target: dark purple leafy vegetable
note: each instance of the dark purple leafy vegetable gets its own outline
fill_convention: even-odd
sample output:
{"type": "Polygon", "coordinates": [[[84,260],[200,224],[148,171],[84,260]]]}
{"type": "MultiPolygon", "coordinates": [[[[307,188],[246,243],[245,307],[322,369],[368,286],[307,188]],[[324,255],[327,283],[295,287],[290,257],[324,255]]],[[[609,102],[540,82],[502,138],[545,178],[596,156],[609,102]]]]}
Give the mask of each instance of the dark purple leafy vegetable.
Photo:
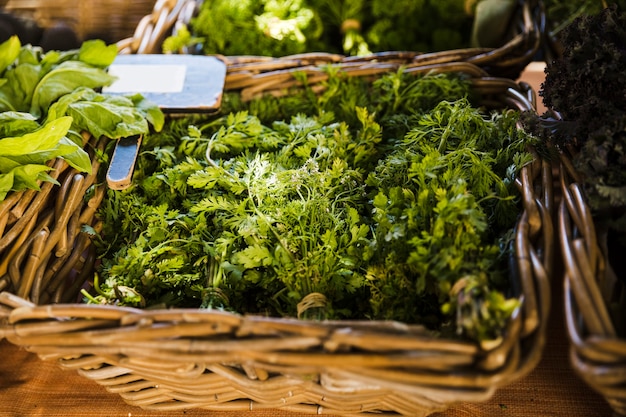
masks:
{"type": "Polygon", "coordinates": [[[579,16],[561,32],[563,55],[546,67],[546,77],[540,92],[546,106],[559,114],[561,119],[557,121],[546,114],[539,119],[531,117],[528,126],[548,141],[563,149],[568,148],[572,153],[572,161],[581,178],[592,211],[596,214],[609,219],[612,228],[626,232],[626,71],[626,14],[615,6],[606,8],[599,14],[579,16]]]}

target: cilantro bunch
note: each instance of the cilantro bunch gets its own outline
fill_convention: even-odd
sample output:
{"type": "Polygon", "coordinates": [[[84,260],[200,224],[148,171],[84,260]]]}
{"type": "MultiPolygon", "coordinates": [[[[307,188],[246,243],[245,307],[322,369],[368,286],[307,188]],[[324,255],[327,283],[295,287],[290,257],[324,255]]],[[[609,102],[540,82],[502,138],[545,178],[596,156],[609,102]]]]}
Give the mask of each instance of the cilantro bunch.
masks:
{"type": "Polygon", "coordinates": [[[520,211],[513,181],[519,168],[532,159],[525,149],[530,138],[516,128],[517,114],[512,112],[491,113],[473,106],[468,83],[461,77],[446,75],[410,76],[401,72],[384,76],[373,84],[333,74],[324,93],[317,96],[306,91],[284,98],[266,97],[245,104],[226,96],[224,114],[211,119],[191,118],[171,121],[161,133],[146,136],[135,173],[134,184],[128,191],[109,191],[99,212],[104,225],[97,247],[102,261],[94,293],[85,293],[88,302],[146,306],[175,306],[220,308],[238,312],[307,318],[399,320],[457,333],[474,340],[497,339],[518,300],[508,293],[509,239],[520,211]]]}

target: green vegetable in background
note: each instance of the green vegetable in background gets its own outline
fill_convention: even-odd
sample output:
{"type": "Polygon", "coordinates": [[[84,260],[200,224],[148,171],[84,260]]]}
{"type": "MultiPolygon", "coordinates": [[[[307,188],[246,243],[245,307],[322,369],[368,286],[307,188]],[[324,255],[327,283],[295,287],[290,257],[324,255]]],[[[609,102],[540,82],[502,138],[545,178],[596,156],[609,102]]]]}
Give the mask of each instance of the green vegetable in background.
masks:
{"type": "Polygon", "coordinates": [[[405,50],[423,52],[431,52],[464,48],[472,46],[487,47],[498,47],[504,45],[508,39],[513,14],[519,3],[513,0],[375,0],[371,1],[359,0],[216,0],[201,3],[199,14],[190,22],[190,27],[167,39],[163,48],[165,52],[181,51],[185,46],[198,43],[205,54],[280,56],[319,51],[349,55],[365,55],[373,52],[405,50]]]}
{"type": "Polygon", "coordinates": [[[224,113],[216,118],[172,120],[161,133],[146,135],[131,189],[108,193],[99,212],[105,228],[96,243],[102,261],[94,293],[84,293],[88,302],[143,306],[219,307],[238,312],[309,318],[387,319],[426,324],[441,331],[456,332],[474,340],[496,340],[519,301],[507,294],[511,230],[520,212],[513,179],[520,167],[532,159],[525,149],[531,139],[516,128],[517,113],[484,113],[470,105],[468,85],[461,77],[434,75],[416,78],[400,72],[384,76],[373,84],[333,74],[319,98],[305,91],[282,98],[266,97],[244,104],[227,94],[224,113]]]}
{"type": "Polygon", "coordinates": [[[622,0],[543,0],[547,21],[552,36],[558,36],[565,27],[569,25],[577,18],[584,15],[594,15],[600,13],[603,9],[612,5],[616,5],[623,10],[626,6],[626,1],[622,0]]]}
{"type": "Polygon", "coordinates": [[[510,30],[513,14],[517,6],[517,0],[482,0],[477,3],[475,13],[475,19],[472,32],[471,45],[478,47],[498,47],[503,45],[503,39],[506,39],[507,32],[510,30]]]}
{"type": "Polygon", "coordinates": [[[202,3],[198,15],[192,22],[192,33],[203,38],[203,51],[208,54],[218,53],[230,55],[240,55],[257,54],[278,56],[305,52],[310,44],[320,33],[319,22],[314,19],[314,13],[303,0],[216,0],[202,3]]]}

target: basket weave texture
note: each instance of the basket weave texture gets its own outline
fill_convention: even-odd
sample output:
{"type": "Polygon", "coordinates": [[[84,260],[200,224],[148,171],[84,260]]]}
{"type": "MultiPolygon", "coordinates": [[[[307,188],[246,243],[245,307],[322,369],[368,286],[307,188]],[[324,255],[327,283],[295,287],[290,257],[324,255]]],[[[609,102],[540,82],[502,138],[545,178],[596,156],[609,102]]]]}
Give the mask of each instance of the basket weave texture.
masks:
{"type": "Polygon", "coordinates": [[[74,30],[80,39],[99,37],[115,42],[133,35],[139,20],[152,11],[155,5],[154,0],[135,0],[131,1],[119,0],[53,0],[7,0],[3,7],[8,12],[33,20],[43,28],[48,28],[60,23],[68,25],[74,30]]]}
{"type": "MultiPolygon", "coordinates": [[[[92,214],[98,204],[103,185],[84,198],[88,181],[67,168],[59,176],[60,186],[37,196],[13,195],[0,205],[0,218],[10,218],[0,240],[0,258],[7,261],[7,270],[0,282],[0,337],[69,368],[119,394],[127,403],[153,410],[201,408],[213,410],[247,410],[259,408],[281,408],[303,413],[354,415],[368,414],[425,416],[459,402],[479,402],[490,398],[495,390],[529,373],[539,361],[544,343],[549,303],[549,279],[552,267],[553,237],[551,216],[552,204],[552,167],[538,159],[523,168],[517,183],[524,206],[516,230],[516,251],[512,273],[522,303],[511,319],[500,344],[486,348],[466,341],[433,337],[420,326],[395,322],[357,321],[304,321],[293,319],[238,315],[219,311],[187,309],[145,310],[115,306],[83,305],[72,300],[93,270],[94,261],[89,235],[80,229],[80,224],[98,225],[92,214]],[[27,225],[17,232],[16,225],[27,225]]],[[[468,63],[438,67],[439,71],[465,72],[472,78],[473,88],[485,98],[485,105],[501,108],[531,109],[532,91],[507,79],[489,77],[484,71],[468,63]]],[[[370,77],[375,64],[366,62],[362,74],[370,77]]],[[[433,66],[424,66],[422,71],[431,71],[433,66]]],[[[389,64],[380,65],[389,72],[389,64]]]]}
{"type": "Polygon", "coordinates": [[[606,237],[602,230],[597,229],[578,177],[569,157],[562,154],[561,185],[563,197],[558,210],[558,232],[565,270],[564,289],[564,300],[567,330],[571,344],[570,361],[577,374],[592,388],[605,398],[617,415],[626,415],[626,341],[623,337],[623,329],[617,329],[616,325],[624,325],[614,321],[610,315],[613,308],[624,312],[626,290],[622,281],[615,276],[607,257],[606,237]]]}

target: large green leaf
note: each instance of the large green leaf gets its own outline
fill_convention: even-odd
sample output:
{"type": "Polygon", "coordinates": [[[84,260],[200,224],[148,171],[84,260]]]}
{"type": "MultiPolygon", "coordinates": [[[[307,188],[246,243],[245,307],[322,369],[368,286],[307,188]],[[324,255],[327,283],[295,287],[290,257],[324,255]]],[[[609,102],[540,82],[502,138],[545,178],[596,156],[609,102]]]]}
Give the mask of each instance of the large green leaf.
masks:
{"type": "Polygon", "coordinates": [[[160,131],[164,124],[164,115],[157,105],[145,99],[139,94],[130,96],[100,94],[91,89],[81,87],[62,97],[49,108],[48,119],[60,117],[67,114],[74,119],[73,129],[79,131],[87,131],[97,137],[103,136],[115,138],[148,133],[149,129],[149,123],[153,125],[156,131],[160,131]]]}
{"type": "Polygon", "coordinates": [[[5,174],[0,173],[0,201],[3,201],[8,193],[12,189],[14,176],[12,171],[5,174]]]}
{"type": "Polygon", "coordinates": [[[13,190],[18,191],[25,189],[30,189],[39,190],[40,188],[37,180],[40,179],[40,174],[50,171],[52,168],[46,165],[38,164],[29,164],[25,165],[21,165],[15,168],[12,172],[14,173],[13,190]]]}
{"type": "Polygon", "coordinates": [[[7,93],[4,95],[10,100],[12,108],[19,111],[29,111],[31,102],[35,88],[40,80],[41,74],[41,68],[39,64],[24,63],[6,72],[7,81],[6,85],[2,87],[2,91],[7,93]]]}
{"type": "Polygon", "coordinates": [[[145,99],[141,94],[135,94],[130,97],[134,104],[137,109],[145,116],[149,123],[153,126],[155,131],[160,132],[163,128],[165,122],[165,118],[163,113],[161,109],[154,103],[149,100],[145,99]]]}
{"type": "Polygon", "coordinates": [[[84,42],[81,46],[78,55],[79,60],[93,66],[100,67],[107,67],[113,63],[118,53],[118,49],[117,45],[113,44],[107,46],[104,41],[96,39],[97,40],[89,40],[84,42]]]}
{"type": "Polygon", "coordinates": [[[0,156],[9,156],[11,157],[32,154],[43,151],[54,149],[60,141],[67,133],[72,123],[72,118],[67,116],[47,122],[44,126],[34,131],[18,137],[8,137],[0,140],[0,156]]]}
{"type": "Polygon", "coordinates": [[[64,136],[59,143],[65,146],[69,149],[70,145],[73,150],[69,152],[67,151],[60,155],[68,164],[79,171],[84,172],[91,173],[92,167],[90,158],[86,151],[80,146],[68,138],[64,136]]]}
{"type": "Polygon", "coordinates": [[[35,89],[32,100],[30,112],[38,116],[45,115],[51,104],[58,99],[66,94],[70,93],[79,87],[85,87],[94,89],[109,85],[116,79],[113,76],[108,74],[104,69],[99,68],[95,68],[79,61],[68,61],[62,63],[55,68],[43,77],[35,89]]]}
{"type": "Polygon", "coordinates": [[[35,117],[29,113],[23,112],[8,111],[0,113],[0,137],[19,136],[29,132],[31,132],[39,128],[40,126],[35,117]]]}
{"type": "Polygon", "coordinates": [[[105,136],[111,138],[119,138],[148,133],[149,129],[148,123],[141,113],[132,107],[126,107],[120,106],[106,102],[77,102],[69,106],[67,114],[74,118],[77,125],[86,127],[89,132],[96,137],[105,136]]]}
{"type": "Polygon", "coordinates": [[[0,45],[0,74],[2,74],[6,69],[10,65],[16,60],[19,55],[21,47],[21,44],[17,36],[12,36],[7,40],[0,45]]]}

